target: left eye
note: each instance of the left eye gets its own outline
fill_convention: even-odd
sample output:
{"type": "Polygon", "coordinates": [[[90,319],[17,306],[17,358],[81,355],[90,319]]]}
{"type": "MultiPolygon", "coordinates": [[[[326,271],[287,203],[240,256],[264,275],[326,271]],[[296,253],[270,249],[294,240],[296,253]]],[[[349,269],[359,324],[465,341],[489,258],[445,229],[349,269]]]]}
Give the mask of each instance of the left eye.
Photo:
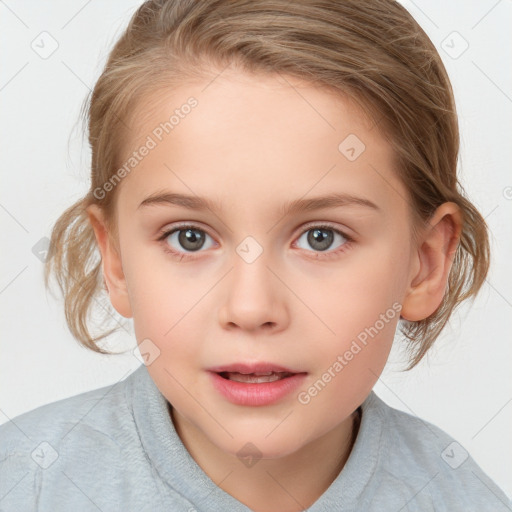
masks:
{"type": "MultiPolygon", "coordinates": [[[[205,241],[206,237],[211,238],[207,233],[200,229],[192,227],[183,227],[164,234],[165,235],[161,238],[166,240],[171,246],[173,241],[176,245],[177,242],[181,247],[173,247],[173,249],[179,252],[183,249],[190,252],[196,252],[205,247],[205,241]]],[[[207,248],[214,244],[210,244],[207,248]]]]}
{"type": "MultiPolygon", "coordinates": [[[[351,239],[335,229],[325,226],[316,226],[305,231],[298,239],[297,245],[301,248],[308,249],[305,247],[300,247],[299,242],[302,239],[307,235],[306,238],[307,243],[316,251],[325,251],[330,248],[336,236],[337,238],[347,242],[351,239]]],[[[341,242],[335,249],[344,244],[341,242]]]]}

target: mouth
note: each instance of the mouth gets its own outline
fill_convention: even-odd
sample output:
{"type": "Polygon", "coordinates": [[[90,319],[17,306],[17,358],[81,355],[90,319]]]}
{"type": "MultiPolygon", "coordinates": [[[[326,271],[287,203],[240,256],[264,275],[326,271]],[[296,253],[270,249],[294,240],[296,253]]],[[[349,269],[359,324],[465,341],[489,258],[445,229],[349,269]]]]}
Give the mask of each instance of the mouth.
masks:
{"type": "Polygon", "coordinates": [[[231,402],[239,405],[254,406],[269,405],[283,399],[304,382],[307,372],[288,368],[271,363],[259,363],[253,364],[239,363],[221,366],[208,369],[215,389],[231,402]]]}

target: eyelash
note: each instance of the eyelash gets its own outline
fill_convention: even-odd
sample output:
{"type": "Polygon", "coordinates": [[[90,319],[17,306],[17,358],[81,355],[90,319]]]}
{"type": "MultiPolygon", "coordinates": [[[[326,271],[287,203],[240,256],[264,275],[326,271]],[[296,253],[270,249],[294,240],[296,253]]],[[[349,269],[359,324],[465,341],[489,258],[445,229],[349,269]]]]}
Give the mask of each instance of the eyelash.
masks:
{"type": "MultiPolygon", "coordinates": [[[[347,241],[337,249],[323,253],[319,251],[307,251],[316,254],[312,259],[328,259],[336,257],[350,249],[355,239],[328,223],[323,223],[321,224],[314,224],[308,225],[302,230],[297,238],[298,239],[307,232],[316,229],[325,229],[330,230],[342,236],[347,241]]],[[[194,224],[185,224],[176,226],[171,229],[165,228],[158,233],[157,241],[164,242],[163,247],[164,251],[180,261],[187,261],[195,259],[194,252],[187,253],[185,252],[181,253],[171,249],[165,241],[173,232],[189,229],[194,229],[207,234],[212,238],[207,231],[194,224]]]]}

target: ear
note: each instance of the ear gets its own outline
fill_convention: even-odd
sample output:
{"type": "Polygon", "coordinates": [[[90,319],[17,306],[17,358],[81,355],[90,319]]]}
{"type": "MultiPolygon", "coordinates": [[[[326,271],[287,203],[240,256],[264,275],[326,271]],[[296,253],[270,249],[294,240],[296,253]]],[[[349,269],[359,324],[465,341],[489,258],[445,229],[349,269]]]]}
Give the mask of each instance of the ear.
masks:
{"type": "Polygon", "coordinates": [[[128,318],[132,317],[132,313],[125,278],[122,267],[122,261],[111,234],[108,229],[103,210],[97,204],[92,204],[85,209],[94,232],[100,250],[102,261],[102,268],[104,280],[112,304],[116,311],[124,317],[128,318]]]}
{"type": "Polygon", "coordinates": [[[430,219],[419,240],[418,247],[411,266],[411,277],[408,289],[402,305],[401,317],[410,321],[418,321],[426,318],[436,311],[442,301],[446,291],[449,274],[459,242],[462,228],[462,218],[459,206],[452,202],[446,202],[439,206],[430,219]]]}

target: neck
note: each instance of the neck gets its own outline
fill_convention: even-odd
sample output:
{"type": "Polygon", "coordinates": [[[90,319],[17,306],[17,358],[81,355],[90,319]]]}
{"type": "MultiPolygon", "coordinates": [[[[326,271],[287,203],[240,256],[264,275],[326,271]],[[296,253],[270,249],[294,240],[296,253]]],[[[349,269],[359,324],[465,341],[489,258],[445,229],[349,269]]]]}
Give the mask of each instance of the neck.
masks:
{"type": "Polygon", "coordinates": [[[269,459],[262,458],[255,465],[247,467],[234,455],[221,450],[207,439],[201,432],[184,418],[174,409],[170,408],[172,419],[178,434],[191,456],[202,469],[219,487],[255,512],[292,512],[301,511],[311,506],[327,489],[337,477],[347,461],[358,433],[362,408],[359,408],[343,422],[330,431],[291,454],[284,457],[269,459]]]}

